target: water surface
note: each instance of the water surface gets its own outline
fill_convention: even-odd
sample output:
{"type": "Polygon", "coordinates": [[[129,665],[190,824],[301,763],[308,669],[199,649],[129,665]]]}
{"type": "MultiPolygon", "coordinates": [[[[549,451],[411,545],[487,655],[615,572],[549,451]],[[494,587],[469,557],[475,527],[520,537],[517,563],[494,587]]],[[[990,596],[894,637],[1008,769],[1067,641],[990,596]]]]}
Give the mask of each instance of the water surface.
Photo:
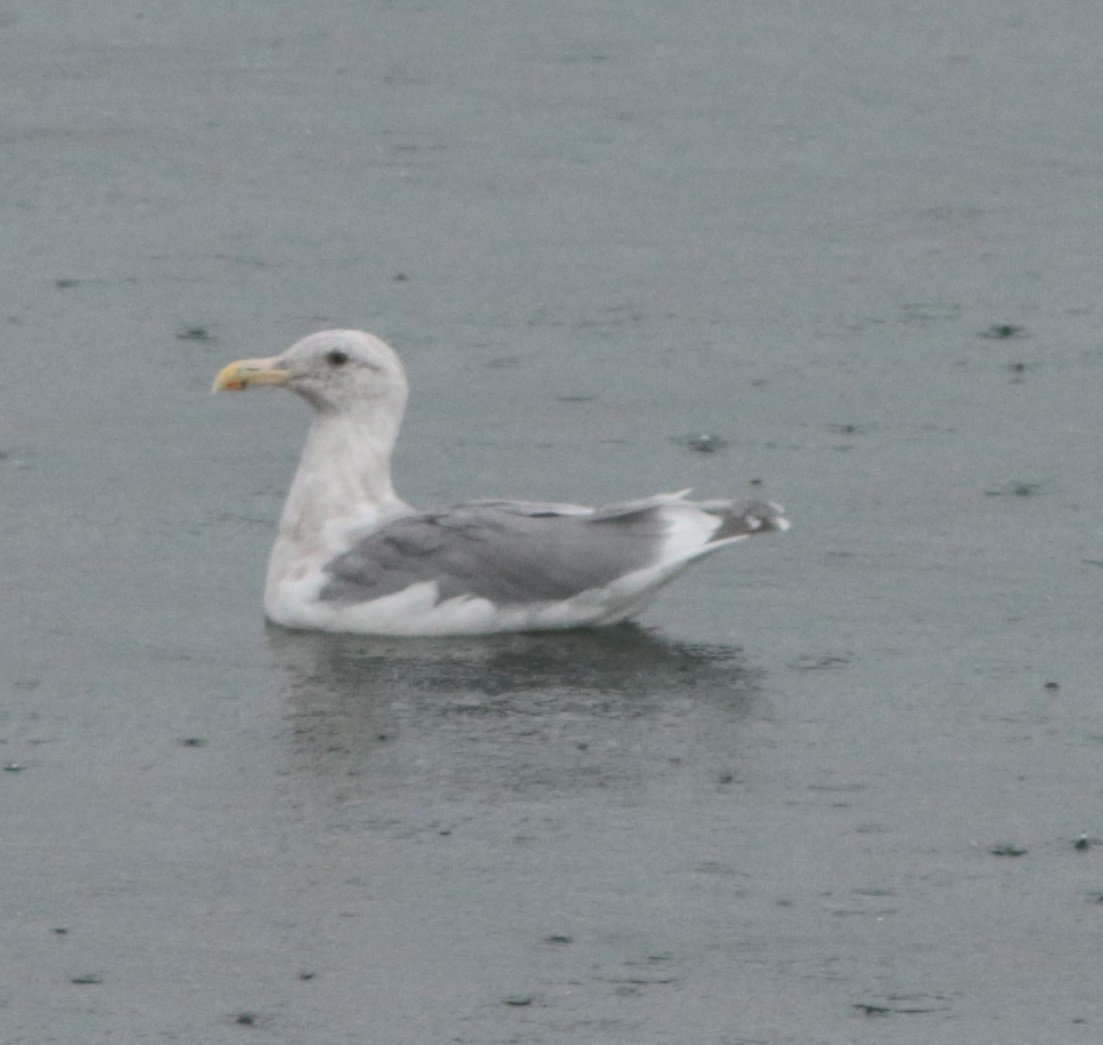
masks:
{"type": "Polygon", "coordinates": [[[0,386],[0,563],[7,611],[0,618],[0,793],[7,942],[0,960],[0,1040],[18,1042],[312,1041],[606,1043],[1097,1042],[1103,1020],[1098,989],[1100,713],[1098,695],[1102,350],[1099,332],[1103,16],[1092,5],[807,3],[722,5],[492,3],[85,5],[61,1],[0,12],[4,378],[0,386]],[[675,584],[637,626],[600,633],[409,643],[293,634],[263,627],[259,604],[266,553],[308,419],[301,403],[273,394],[212,399],[209,379],[228,359],[276,351],[328,325],[365,327],[393,341],[409,367],[414,396],[396,464],[399,491],[419,505],[498,495],[601,503],[691,485],[703,496],[774,497],[790,509],[792,533],[742,545],[675,584]]]}

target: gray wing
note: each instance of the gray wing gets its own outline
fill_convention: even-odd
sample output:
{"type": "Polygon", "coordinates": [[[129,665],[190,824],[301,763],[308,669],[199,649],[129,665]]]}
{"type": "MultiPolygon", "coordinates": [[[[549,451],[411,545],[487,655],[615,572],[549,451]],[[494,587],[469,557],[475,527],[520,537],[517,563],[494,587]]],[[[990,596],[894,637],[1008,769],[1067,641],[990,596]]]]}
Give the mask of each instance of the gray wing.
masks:
{"type": "Polygon", "coordinates": [[[363,539],[325,566],[330,578],[321,593],[322,600],[346,604],[378,598],[427,580],[437,582],[441,600],[464,595],[486,598],[499,605],[566,599],[658,561],[667,524],[661,513],[668,500],[658,498],[595,512],[577,506],[522,502],[476,502],[441,512],[416,512],[395,520],[363,539]]]}

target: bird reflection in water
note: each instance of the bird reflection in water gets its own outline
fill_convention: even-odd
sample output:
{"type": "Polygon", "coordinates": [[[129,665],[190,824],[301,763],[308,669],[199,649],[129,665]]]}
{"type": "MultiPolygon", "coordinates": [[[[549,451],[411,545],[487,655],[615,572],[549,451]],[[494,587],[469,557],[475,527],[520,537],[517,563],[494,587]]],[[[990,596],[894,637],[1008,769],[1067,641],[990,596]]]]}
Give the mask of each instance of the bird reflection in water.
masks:
{"type": "Polygon", "coordinates": [[[735,646],[684,644],[661,638],[633,624],[610,628],[546,634],[511,634],[461,639],[394,639],[268,629],[268,641],[286,676],[286,703],[296,770],[324,776],[368,774],[379,783],[396,776],[408,785],[413,777],[471,781],[490,777],[515,787],[540,781],[542,786],[575,787],[584,781],[634,775],[649,763],[706,762],[730,773],[734,742],[756,692],[759,679],[735,646]]]}

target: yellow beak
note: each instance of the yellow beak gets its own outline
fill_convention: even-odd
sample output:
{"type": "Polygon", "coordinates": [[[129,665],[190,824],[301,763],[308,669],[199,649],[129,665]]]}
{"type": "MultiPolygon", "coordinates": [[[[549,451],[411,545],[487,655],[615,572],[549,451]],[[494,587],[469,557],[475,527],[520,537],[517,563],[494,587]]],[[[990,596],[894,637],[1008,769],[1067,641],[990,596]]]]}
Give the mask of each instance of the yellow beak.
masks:
{"type": "Polygon", "coordinates": [[[244,390],[251,385],[285,385],[289,376],[286,370],[278,366],[278,357],[249,359],[232,362],[221,370],[215,378],[212,387],[212,392],[228,390],[244,390]]]}

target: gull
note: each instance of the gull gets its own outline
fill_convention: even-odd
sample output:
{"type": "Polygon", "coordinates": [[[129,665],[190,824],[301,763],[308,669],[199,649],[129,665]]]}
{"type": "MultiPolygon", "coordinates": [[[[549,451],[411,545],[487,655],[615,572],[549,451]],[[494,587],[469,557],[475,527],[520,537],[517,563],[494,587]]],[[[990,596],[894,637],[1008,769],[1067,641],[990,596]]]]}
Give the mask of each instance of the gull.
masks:
{"type": "Polygon", "coordinates": [[[281,517],[267,572],[263,609],[270,620],[288,628],[380,635],[468,635],[609,625],[632,618],[642,611],[672,579],[699,560],[748,537],[789,529],[781,507],[770,502],[690,501],[687,490],[598,507],[516,500],[478,500],[439,510],[419,510],[398,497],[392,484],[391,461],[409,393],[405,370],[396,353],[380,338],[357,330],[326,330],[306,337],[275,357],[239,360],[224,367],[214,380],[213,391],[276,387],[296,393],[314,409],[314,418],[281,517]]]}

